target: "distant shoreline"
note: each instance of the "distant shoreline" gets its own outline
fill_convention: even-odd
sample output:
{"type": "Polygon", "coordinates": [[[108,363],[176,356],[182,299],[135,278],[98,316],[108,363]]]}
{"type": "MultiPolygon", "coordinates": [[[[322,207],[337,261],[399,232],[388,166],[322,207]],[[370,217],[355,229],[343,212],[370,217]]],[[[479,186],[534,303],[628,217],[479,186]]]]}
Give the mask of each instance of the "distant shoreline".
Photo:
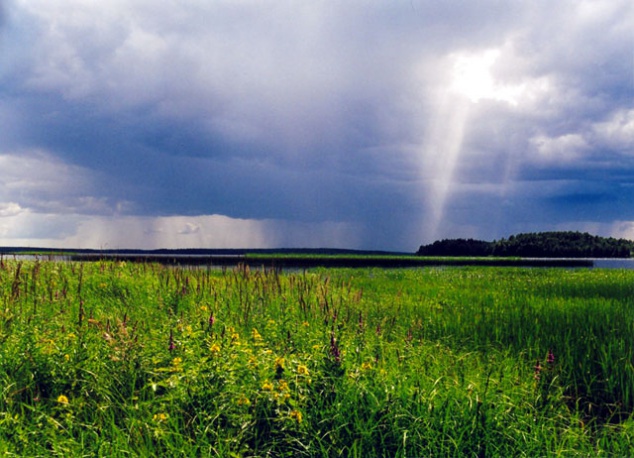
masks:
{"type": "Polygon", "coordinates": [[[544,267],[593,267],[594,263],[592,259],[560,258],[516,258],[472,257],[425,257],[409,254],[365,254],[361,252],[350,252],[335,254],[326,254],[322,251],[314,253],[306,251],[281,253],[277,251],[269,253],[237,250],[232,252],[220,250],[209,255],[207,250],[203,253],[162,252],[154,251],[108,251],[65,252],[57,251],[39,252],[33,250],[29,252],[1,253],[5,256],[29,256],[80,262],[113,261],[157,263],[165,265],[226,267],[244,265],[254,268],[267,268],[296,269],[322,267],[360,268],[369,267],[398,268],[434,266],[544,267]]]}

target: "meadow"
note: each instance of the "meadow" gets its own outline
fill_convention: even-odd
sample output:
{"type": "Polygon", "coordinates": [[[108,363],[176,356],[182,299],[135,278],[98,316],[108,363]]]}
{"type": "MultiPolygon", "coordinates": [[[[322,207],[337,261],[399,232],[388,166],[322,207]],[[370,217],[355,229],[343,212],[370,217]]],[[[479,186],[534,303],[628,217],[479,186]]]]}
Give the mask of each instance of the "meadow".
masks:
{"type": "Polygon", "coordinates": [[[221,269],[169,267],[149,263],[20,261],[0,259],[0,453],[9,456],[356,456],[360,457],[483,456],[629,456],[634,450],[634,271],[590,269],[547,269],[483,267],[431,267],[412,269],[320,269],[291,272],[241,267],[221,269]]]}

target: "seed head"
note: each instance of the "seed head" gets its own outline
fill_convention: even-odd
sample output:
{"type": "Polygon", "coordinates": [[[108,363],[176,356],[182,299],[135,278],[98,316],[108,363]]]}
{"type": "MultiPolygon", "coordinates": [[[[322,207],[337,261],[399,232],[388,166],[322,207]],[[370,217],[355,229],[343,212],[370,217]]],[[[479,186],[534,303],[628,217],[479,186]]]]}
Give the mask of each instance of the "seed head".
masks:
{"type": "Polygon", "coordinates": [[[539,360],[537,360],[536,364],[534,367],[534,376],[535,380],[539,380],[541,375],[542,367],[539,360]]]}

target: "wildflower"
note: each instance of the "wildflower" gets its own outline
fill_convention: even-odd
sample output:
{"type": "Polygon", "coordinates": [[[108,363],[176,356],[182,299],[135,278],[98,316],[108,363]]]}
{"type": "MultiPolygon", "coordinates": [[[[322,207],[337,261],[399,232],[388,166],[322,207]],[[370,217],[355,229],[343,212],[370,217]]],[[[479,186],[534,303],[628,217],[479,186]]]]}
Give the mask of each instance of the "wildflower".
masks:
{"type": "Polygon", "coordinates": [[[284,380],[280,380],[278,383],[278,388],[280,392],[287,391],[289,390],[289,386],[287,382],[284,380]]]}
{"type": "Polygon", "coordinates": [[[165,413],[158,413],[153,416],[153,421],[158,422],[162,422],[168,419],[169,415],[165,413]]]}
{"type": "Polygon", "coordinates": [[[284,371],[284,369],[285,359],[282,357],[276,357],[275,361],[274,363],[276,372],[280,373],[284,371]]]}
{"type": "Polygon", "coordinates": [[[371,370],[373,366],[372,365],[370,362],[364,362],[362,365],[362,370],[371,370]]]}
{"type": "Polygon", "coordinates": [[[555,362],[555,356],[551,349],[550,348],[548,354],[547,358],[547,362],[549,365],[553,365],[555,362]]]}
{"type": "Polygon", "coordinates": [[[331,332],[330,348],[330,352],[334,359],[336,363],[340,363],[341,359],[341,353],[336,341],[336,339],[333,332],[332,334],[331,332]]]}
{"type": "Polygon", "coordinates": [[[310,325],[307,321],[304,321],[302,324],[302,326],[307,327],[311,326],[310,325]]]}
{"type": "Polygon", "coordinates": [[[68,405],[69,404],[69,400],[64,394],[58,396],[57,401],[60,404],[64,405],[68,405]]]}
{"type": "Polygon", "coordinates": [[[269,382],[267,381],[266,380],[262,386],[262,390],[267,391],[272,391],[273,389],[273,385],[269,382]]]}
{"type": "Polygon", "coordinates": [[[309,371],[307,367],[307,366],[299,364],[297,368],[297,373],[300,375],[309,375],[309,371]]]}
{"type": "Polygon", "coordinates": [[[249,406],[251,404],[250,400],[243,395],[237,400],[237,404],[240,406],[245,405],[245,406],[249,406]]]}
{"type": "Polygon", "coordinates": [[[70,356],[69,354],[65,354],[64,357],[65,361],[69,362],[68,361],[70,360],[70,356]]]}
{"type": "Polygon", "coordinates": [[[210,348],[211,353],[212,353],[216,354],[220,352],[220,348],[219,344],[215,343],[211,345],[210,348]]]}
{"type": "Polygon", "coordinates": [[[262,340],[262,336],[261,335],[256,328],[253,328],[252,333],[252,335],[253,339],[257,341],[262,340]]]}
{"type": "Polygon", "coordinates": [[[173,351],[175,348],[175,343],[173,337],[173,333],[170,329],[169,344],[168,348],[170,350],[168,351],[173,351]]]}
{"type": "Polygon", "coordinates": [[[301,423],[303,418],[303,416],[301,412],[297,410],[292,410],[290,413],[290,418],[295,420],[298,422],[296,423],[301,423]]]}
{"type": "Polygon", "coordinates": [[[215,322],[215,318],[213,312],[211,312],[208,320],[209,326],[213,326],[215,322]]]}
{"type": "Polygon", "coordinates": [[[172,364],[171,372],[181,372],[183,371],[182,364],[182,358],[178,357],[177,357],[173,359],[172,364]]]}
{"type": "Polygon", "coordinates": [[[206,305],[202,305],[201,307],[200,305],[200,310],[204,312],[208,311],[208,307],[206,305]]]}

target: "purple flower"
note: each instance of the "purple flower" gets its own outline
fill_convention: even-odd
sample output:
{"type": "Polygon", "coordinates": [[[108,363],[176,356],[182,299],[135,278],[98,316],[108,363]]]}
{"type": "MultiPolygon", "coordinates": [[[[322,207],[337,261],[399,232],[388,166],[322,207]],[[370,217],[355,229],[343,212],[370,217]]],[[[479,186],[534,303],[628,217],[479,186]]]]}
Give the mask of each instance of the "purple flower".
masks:
{"type": "Polygon", "coordinates": [[[548,354],[547,358],[547,362],[549,365],[553,365],[555,362],[555,356],[551,349],[550,348],[548,354]]]}
{"type": "Polygon", "coordinates": [[[341,357],[339,348],[335,338],[334,333],[331,333],[330,346],[330,352],[331,354],[334,358],[335,362],[340,363],[341,357]]]}

